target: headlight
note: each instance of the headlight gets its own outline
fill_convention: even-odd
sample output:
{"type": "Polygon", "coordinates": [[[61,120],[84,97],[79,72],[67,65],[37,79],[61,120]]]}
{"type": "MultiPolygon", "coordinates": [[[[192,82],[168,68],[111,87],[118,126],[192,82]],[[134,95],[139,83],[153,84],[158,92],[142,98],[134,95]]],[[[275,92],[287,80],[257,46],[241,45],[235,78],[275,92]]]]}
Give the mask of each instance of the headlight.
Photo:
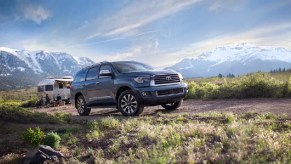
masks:
{"type": "Polygon", "coordinates": [[[134,81],[140,84],[147,82],[151,81],[150,80],[150,77],[144,76],[142,77],[136,77],[135,76],[134,81]]]}
{"type": "Polygon", "coordinates": [[[178,73],[178,75],[180,79],[180,81],[183,81],[183,77],[182,74],[178,73]]]}

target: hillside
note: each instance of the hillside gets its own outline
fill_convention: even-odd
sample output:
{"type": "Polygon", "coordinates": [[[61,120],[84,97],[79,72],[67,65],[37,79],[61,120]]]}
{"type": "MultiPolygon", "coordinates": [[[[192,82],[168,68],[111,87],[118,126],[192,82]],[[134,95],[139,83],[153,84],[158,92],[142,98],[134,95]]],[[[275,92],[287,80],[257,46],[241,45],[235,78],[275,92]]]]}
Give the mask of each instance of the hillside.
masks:
{"type": "Polygon", "coordinates": [[[73,75],[79,70],[83,67],[94,64],[93,60],[83,57],[74,57],[69,54],[61,52],[34,51],[16,50],[4,47],[0,47],[0,80],[1,84],[0,86],[0,90],[11,89],[25,86],[30,85],[34,85],[38,83],[42,79],[46,77],[51,76],[55,77],[73,75]]]}

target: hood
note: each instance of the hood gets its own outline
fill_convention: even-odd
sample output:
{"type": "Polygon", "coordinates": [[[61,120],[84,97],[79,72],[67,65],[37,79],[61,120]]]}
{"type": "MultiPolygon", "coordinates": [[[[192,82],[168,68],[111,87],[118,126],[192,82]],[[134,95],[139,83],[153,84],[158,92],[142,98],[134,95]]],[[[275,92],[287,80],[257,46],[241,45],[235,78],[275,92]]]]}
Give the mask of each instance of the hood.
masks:
{"type": "Polygon", "coordinates": [[[123,73],[123,75],[132,76],[148,76],[146,75],[150,76],[157,75],[172,74],[177,74],[177,72],[172,70],[150,70],[146,71],[134,72],[127,73],[123,73]]]}

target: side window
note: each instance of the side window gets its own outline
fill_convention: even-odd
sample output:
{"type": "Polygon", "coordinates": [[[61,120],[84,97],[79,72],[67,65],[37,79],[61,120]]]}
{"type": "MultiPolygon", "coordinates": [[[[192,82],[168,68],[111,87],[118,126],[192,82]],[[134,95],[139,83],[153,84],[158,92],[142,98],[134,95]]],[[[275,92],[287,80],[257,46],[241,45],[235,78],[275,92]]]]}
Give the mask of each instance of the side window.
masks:
{"type": "Polygon", "coordinates": [[[45,91],[53,91],[53,85],[45,85],[45,91]]]}
{"type": "Polygon", "coordinates": [[[85,78],[87,70],[85,69],[83,70],[82,70],[76,74],[75,78],[74,79],[75,82],[78,82],[85,81],[85,78]]]}
{"type": "Polygon", "coordinates": [[[112,69],[110,65],[101,65],[99,73],[99,78],[103,78],[108,77],[110,76],[104,76],[100,75],[100,72],[103,70],[110,70],[108,71],[112,72],[112,69]]]}
{"type": "Polygon", "coordinates": [[[89,69],[86,77],[86,81],[91,80],[97,79],[98,77],[98,73],[99,67],[94,67],[89,69]]]}

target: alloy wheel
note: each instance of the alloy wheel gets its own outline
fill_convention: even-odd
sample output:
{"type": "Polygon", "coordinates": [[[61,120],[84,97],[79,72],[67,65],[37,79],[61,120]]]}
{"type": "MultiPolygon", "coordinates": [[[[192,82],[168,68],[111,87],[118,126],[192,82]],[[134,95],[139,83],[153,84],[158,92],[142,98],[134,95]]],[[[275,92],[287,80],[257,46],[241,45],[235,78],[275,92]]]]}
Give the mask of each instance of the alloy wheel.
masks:
{"type": "Polygon", "coordinates": [[[138,104],[135,98],[132,94],[126,94],[122,97],[121,102],[121,106],[122,110],[128,114],[132,114],[136,112],[138,105],[138,104]]]}
{"type": "Polygon", "coordinates": [[[77,109],[79,113],[84,113],[85,105],[85,103],[83,99],[82,98],[78,98],[77,105],[77,109]]]}

